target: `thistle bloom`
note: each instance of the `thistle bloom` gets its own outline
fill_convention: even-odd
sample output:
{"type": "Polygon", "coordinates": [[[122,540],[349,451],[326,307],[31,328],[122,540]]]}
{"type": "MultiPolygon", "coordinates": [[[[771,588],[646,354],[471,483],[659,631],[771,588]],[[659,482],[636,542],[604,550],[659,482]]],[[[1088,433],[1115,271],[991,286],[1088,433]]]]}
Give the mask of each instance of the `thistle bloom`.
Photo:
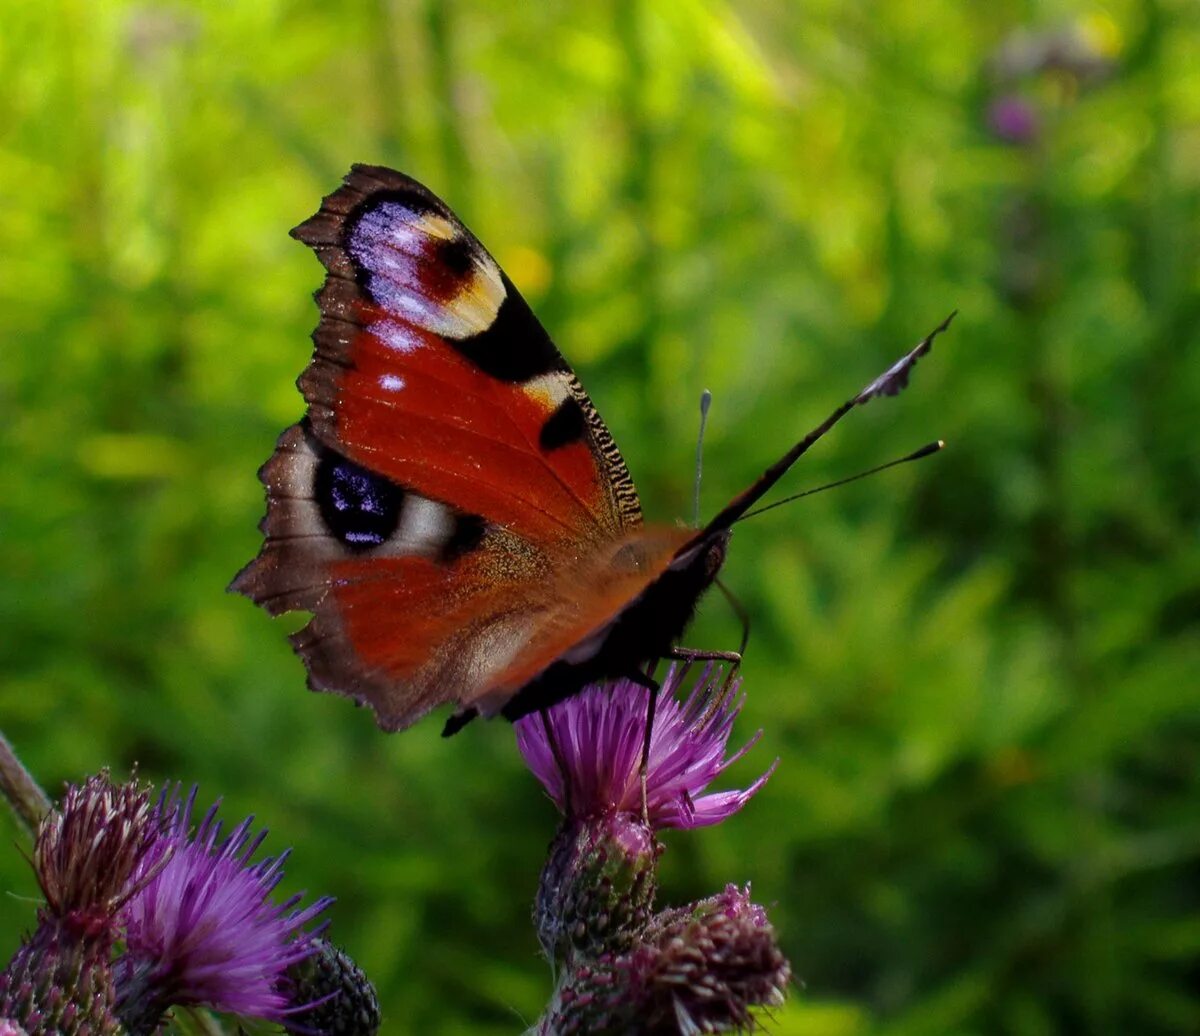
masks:
{"type": "Polygon", "coordinates": [[[23,1032],[31,1036],[110,1036],[118,1031],[111,957],[119,932],[118,913],[133,889],[132,878],[152,854],[163,827],[146,790],[134,781],[116,785],[105,772],[67,790],[60,807],[50,810],[38,825],[32,863],[47,904],[39,911],[37,928],[21,945],[0,978],[0,1033],[23,1032]]]}
{"type": "Polygon", "coordinates": [[[160,808],[168,820],[168,830],[142,868],[144,881],[122,910],[127,947],[117,966],[118,1010],[129,1032],[153,1032],[170,1006],[200,1006],[277,1022],[312,1005],[295,1005],[289,995],[288,968],[315,952],[314,933],[304,929],[331,903],[327,897],[299,910],[300,895],[276,905],[270,896],[282,877],[286,854],[251,863],[267,832],[251,835],[252,816],[223,838],[216,804],[205,814],[194,833],[190,833],[196,789],[183,804],[164,795],[160,808]]]}
{"type": "Polygon", "coordinates": [[[996,138],[1008,144],[1021,145],[1033,143],[1036,139],[1040,129],[1040,119],[1038,113],[1031,103],[1018,95],[1006,95],[993,100],[987,111],[987,120],[988,128],[996,138]]]}
{"type": "Polygon", "coordinates": [[[129,891],[130,878],[149,857],[163,826],[152,804],[149,789],[132,780],[124,784],[114,784],[106,772],[89,778],[82,786],[69,786],[60,807],[50,811],[42,821],[36,834],[33,861],[35,873],[51,915],[86,929],[108,928],[129,891]]]}
{"type": "Polygon", "coordinates": [[[533,913],[539,941],[548,960],[570,967],[576,960],[630,951],[653,916],[657,862],[662,850],[655,833],[664,828],[692,828],[718,823],[739,810],[764,785],[774,766],[743,790],[707,793],[708,786],[757,742],[758,734],[733,755],[725,754],[733,723],[740,709],[739,680],[728,680],[722,668],[704,667],[687,697],[680,697],[690,667],[670,667],[662,686],[647,759],[644,815],[641,771],[648,700],[646,688],[629,680],[590,688],[541,715],[528,716],[517,723],[517,742],[526,761],[564,815],[542,871],[533,913]]]}
{"type": "MultiPolygon", "coordinates": [[[[516,723],[517,742],[527,764],[563,813],[575,817],[596,817],[620,813],[642,815],[642,792],[640,779],[648,690],[628,679],[610,686],[594,686],[550,709],[547,721],[564,763],[561,769],[541,716],[534,713],[516,723]]],[[[741,708],[739,678],[727,683],[723,669],[707,665],[684,701],[677,696],[688,676],[688,666],[672,666],[662,684],[649,751],[646,779],[647,816],[653,829],[698,827],[719,823],[738,811],[766,782],[775,764],[746,789],[704,794],[709,785],[758,741],[761,730],[731,756],[725,754],[733,723],[741,708]]]]}

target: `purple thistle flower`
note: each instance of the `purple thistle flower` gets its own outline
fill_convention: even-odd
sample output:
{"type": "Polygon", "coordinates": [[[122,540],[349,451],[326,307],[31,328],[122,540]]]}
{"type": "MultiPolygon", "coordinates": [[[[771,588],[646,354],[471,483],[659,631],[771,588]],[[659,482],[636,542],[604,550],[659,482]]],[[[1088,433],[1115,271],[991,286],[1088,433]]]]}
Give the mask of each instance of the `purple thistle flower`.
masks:
{"type": "Polygon", "coordinates": [[[0,1019],[0,1036],[26,1036],[25,1031],[22,1027],[15,1022],[9,1019],[0,1019]]]}
{"type": "Polygon", "coordinates": [[[116,785],[105,771],[78,785],[69,785],[59,808],[49,811],[37,829],[33,858],[35,874],[52,915],[84,927],[103,927],[110,923],[129,892],[129,880],[147,858],[161,832],[162,823],[151,803],[150,791],[133,780],[116,785]]]}
{"type": "MultiPolygon", "coordinates": [[[[610,686],[596,685],[550,709],[547,718],[567,771],[566,784],[540,714],[529,715],[516,723],[517,742],[527,764],[563,813],[575,817],[596,817],[619,813],[642,815],[642,796],[640,774],[648,691],[631,680],[621,680],[610,686]]],[[[757,743],[761,730],[733,755],[725,756],[728,741],[743,700],[737,697],[741,679],[726,682],[724,669],[706,665],[687,698],[681,701],[677,696],[686,679],[689,666],[671,666],[663,682],[649,751],[646,790],[647,815],[653,829],[699,827],[718,823],[737,812],[766,782],[776,763],[746,789],[704,794],[709,784],[757,743]]]]}
{"type": "Polygon", "coordinates": [[[153,854],[164,826],[151,801],[149,791],[134,780],[115,785],[106,771],[68,788],[59,807],[49,810],[37,828],[32,863],[47,905],[38,912],[38,925],[32,936],[26,937],[0,977],[0,1017],[19,1023],[29,1036],[109,1036],[118,1032],[111,958],[118,935],[121,907],[136,890],[133,878],[153,854]]]}
{"type": "Polygon", "coordinates": [[[1018,95],[1012,94],[996,98],[989,106],[986,117],[989,130],[998,139],[1006,143],[1016,145],[1025,145],[1035,142],[1040,129],[1040,119],[1038,113],[1031,103],[1018,95]]]}
{"type": "Polygon", "coordinates": [[[277,1022],[312,1005],[292,1003],[286,971],[315,952],[314,932],[304,930],[333,900],[325,898],[298,910],[299,894],[278,905],[270,897],[283,876],[283,866],[288,854],[251,863],[267,832],[251,835],[252,816],[223,838],[215,804],[190,834],[196,791],[194,787],[184,803],[165,793],[159,807],[169,827],[143,865],[144,881],[122,910],[127,947],[117,966],[119,1012],[129,1032],[154,1032],[167,1008],[174,1006],[200,1006],[277,1022]]]}

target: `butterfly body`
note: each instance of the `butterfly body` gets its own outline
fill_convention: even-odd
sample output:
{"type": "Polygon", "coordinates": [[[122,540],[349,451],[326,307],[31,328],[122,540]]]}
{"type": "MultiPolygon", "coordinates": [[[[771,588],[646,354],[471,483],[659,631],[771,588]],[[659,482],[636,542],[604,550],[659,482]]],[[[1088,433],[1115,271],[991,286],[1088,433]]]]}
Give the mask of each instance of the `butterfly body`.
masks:
{"type": "MultiPolygon", "coordinates": [[[[617,541],[582,565],[565,567],[559,579],[561,614],[571,621],[547,624],[528,644],[528,657],[515,659],[498,682],[499,713],[512,720],[565,699],[591,683],[623,675],[635,678],[646,663],[665,656],[690,622],[700,597],[713,581],[725,559],[728,532],[720,534],[689,550],[680,550],[692,536],[692,530],[646,526],[617,541]],[[542,659],[549,657],[556,659],[543,669],[542,659]],[[585,629],[591,630],[580,639],[579,632],[585,629]]],[[[451,722],[450,733],[466,721],[451,722]]]]}
{"type": "MultiPolygon", "coordinates": [[[[441,200],[405,175],[381,167],[355,166],[315,215],[292,231],[326,266],[312,360],[297,382],[309,406],[305,418],[284,432],[260,476],[268,492],[262,549],[230,585],[272,613],[306,610],[314,616],[292,639],[314,689],[341,693],[373,708],[381,727],[400,730],[441,704],[458,706],[446,727],[450,733],[476,714],[517,717],[570,696],[592,681],[632,675],[670,650],[724,561],[731,525],[808,446],[799,444],[701,530],[643,523],[640,502],[620,452],[587,394],[507,276],[441,200]]],[[[930,338],[844,407],[897,391],[930,338]]]]}

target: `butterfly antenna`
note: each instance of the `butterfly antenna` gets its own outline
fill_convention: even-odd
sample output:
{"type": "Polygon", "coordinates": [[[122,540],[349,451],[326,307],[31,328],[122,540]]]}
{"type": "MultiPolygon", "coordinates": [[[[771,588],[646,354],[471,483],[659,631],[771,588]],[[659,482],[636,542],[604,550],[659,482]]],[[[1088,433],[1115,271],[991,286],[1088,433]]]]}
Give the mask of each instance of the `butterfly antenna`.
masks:
{"type": "Polygon", "coordinates": [[[696,449],[693,502],[693,527],[700,528],[700,496],[702,472],[703,443],[708,414],[712,399],[712,392],[706,388],[701,394],[699,406],[700,410],[700,418],[696,449]]]}
{"type": "Polygon", "coordinates": [[[953,312],[910,351],[855,395],[836,409],[822,422],[765,471],[753,484],[735,498],[704,527],[691,542],[693,545],[729,528],[769,491],[800,457],[805,453],[850,411],[881,396],[895,396],[907,386],[913,368],[920,359],[929,352],[936,337],[947,328],[957,313],[953,312]]]}
{"type": "Polygon", "coordinates": [[[851,476],[840,479],[794,494],[783,499],[745,513],[734,521],[740,522],[767,512],[800,499],[854,482],[896,466],[918,460],[938,452],[946,446],[942,439],[928,444],[905,456],[876,466],[851,476]]]}

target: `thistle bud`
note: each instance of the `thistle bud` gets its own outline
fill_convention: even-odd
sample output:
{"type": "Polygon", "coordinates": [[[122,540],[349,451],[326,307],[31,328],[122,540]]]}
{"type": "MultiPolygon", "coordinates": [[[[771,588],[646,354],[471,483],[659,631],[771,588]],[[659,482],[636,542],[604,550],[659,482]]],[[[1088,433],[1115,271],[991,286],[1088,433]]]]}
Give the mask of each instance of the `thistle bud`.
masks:
{"type": "Polygon", "coordinates": [[[575,954],[593,955],[606,951],[620,952],[628,948],[634,936],[649,921],[656,889],[655,869],[660,847],[651,828],[629,814],[615,813],[607,816],[565,821],[552,844],[542,872],[534,908],[534,921],[541,948],[549,961],[563,962],[575,954]]]}
{"type": "Polygon", "coordinates": [[[289,968],[288,976],[294,990],[293,999],[299,1003],[316,1005],[288,1016],[283,1027],[290,1033],[326,1036],[375,1036],[381,1024],[381,1013],[375,989],[363,971],[348,954],[323,939],[313,939],[314,954],[289,968]]]}
{"type": "Polygon", "coordinates": [[[114,1013],[115,995],[109,962],[110,946],[107,940],[81,939],[73,924],[43,913],[35,934],[20,947],[0,979],[0,1016],[7,1020],[0,1024],[0,1034],[24,1032],[28,1036],[112,1036],[120,1030],[114,1013]]]}
{"type": "Polygon", "coordinates": [[[580,960],[563,976],[549,1010],[536,1031],[544,1036],[582,1036],[587,1033],[665,1034],[745,1030],[754,1024],[753,1009],[782,1005],[791,976],[790,966],[778,946],[764,910],[750,901],[748,892],[731,885],[720,895],[659,914],[640,935],[637,947],[625,954],[603,954],[593,960],[580,960]]]}

